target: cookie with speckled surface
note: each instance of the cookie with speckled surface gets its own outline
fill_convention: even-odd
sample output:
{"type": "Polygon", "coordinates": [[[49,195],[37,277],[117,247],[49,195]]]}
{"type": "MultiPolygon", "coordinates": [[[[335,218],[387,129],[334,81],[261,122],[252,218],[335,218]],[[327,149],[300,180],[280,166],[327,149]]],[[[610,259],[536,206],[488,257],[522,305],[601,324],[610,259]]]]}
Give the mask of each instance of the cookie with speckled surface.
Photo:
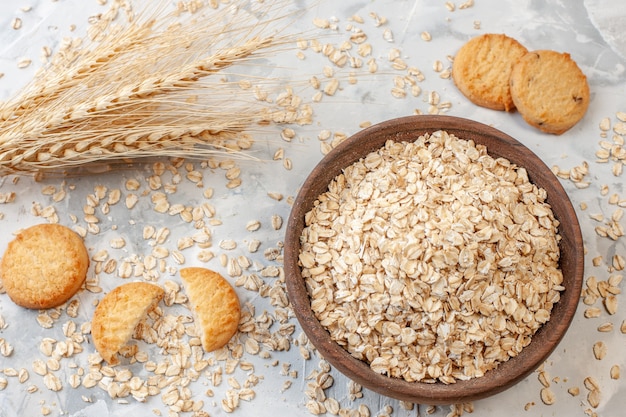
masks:
{"type": "Polygon", "coordinates": [[[189,267],[180,269],[180,275],[190,302],[192,310],[201,339],[204,350],[210,352],[221,348],[227,344],[237,331],[241,315],[239,299],[234,289],[225,278],[217,272],[202,267],[189,267]]]}
{"type": "Polygon", "coordinates": [[[120,362],[117,354],[130,340],[138,324],[152,309],[156,307],[164,295],[164,291],[159,285],[143,282],[131,282],[120,285],[107,294],[99,303],[93,315],[91,326],[91,332],[94,344],[101,357],[110,365],[116,365],[120,362]]]}
{"type": "Polygon", "coordinates": [[[550,50],[536,50],[528,53],[518,60],[511,71],[510,84],[511,95],[516,108],[527,123],[545,132],[559,135],[567,131],[582,119],[587,110],[590,99],[590,92],[588,83],[585,75],[568,53],[561,53],[550,50]]]}
{"type": "Polygon", "coordinates": [[[9,242],[2,259],[0,267],[3,285],[11,300],[22,307],[33,309],[45,309],[59,306],[71,298],[78,291],[85,281],[89,263],[89,256],[82,238],[76,233],[67,227],[59,224],[38,224],[20,231],[13,240],[9,242]]]}
{"type": "Polygon", "coordinates": [[[457,87],[470,101],[480,106],[496,110],[513,111],[515,107],[509,90],[509,80],[512,68],[519,58],[527,54],[527,49],[515,39],[502,34],[485,34],[471,39],[460,48],[454,58],[452,69],[452,78],[457,87]]]}

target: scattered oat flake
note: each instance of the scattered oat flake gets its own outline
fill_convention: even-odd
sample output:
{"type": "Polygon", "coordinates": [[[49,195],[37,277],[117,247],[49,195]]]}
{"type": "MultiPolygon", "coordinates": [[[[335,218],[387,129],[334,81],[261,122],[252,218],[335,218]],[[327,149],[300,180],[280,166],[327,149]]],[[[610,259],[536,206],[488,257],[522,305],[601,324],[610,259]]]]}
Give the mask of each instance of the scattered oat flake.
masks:
{"type": "Polygon", "coordinates": [[[22,58],[18,60],[17,65],[18,68],[22,69],[26,68],[30,66],[32,62],[32,60],[28,58],[22,58]]]}
{"type": "Polygon", "coordinates": [[[388,28],[383,31],[383,39],[386,41],[391,43],[394,42],[394,36],[392,31],[388,28]]]}
{"type": "Polygon", "coordinates": [[[618,304],[617,297],[614,295],[607,295],[604,299],[603,303],[607,312],[611,315],[613,315],[617,313],[618,304]]]}
{"type": "Polygon", "coordinates": [[[588,376],[583,381],[586,388],[591,391],[595,391],[599,390],[599,384],[597,380],[593,377],[592,376],[588,376]]]}
{"type": "Polygon", "coordinates": [[[281,201],[283,198],[283,194],[278,192],[268,192],[268,196],[274,200],[279,201],[281,201]]]}
{"type": "Polygon", "coordinates": [[[330,28],[330,22],[326,19],[319,18],[315,18],[314,20],[313,18],[313,24],[317,27],[321,29],[326,29],[330,28]]]}
{"type": "Polygon", "coordinates": [[[592,390],[588,393],[587,398],[587,400],[590,406],[594,408],[598,408],[600,404],[600,391],[598,390],[592,390]]]}
{"type": "Polygon", "coordinates": [[[603,360],[607,353],[607,348],[603,341],[597,341],[593,346],[593,351],[594,355],[597,360],[603,360]]]}
{"type": "Polygon", "coordinates": [[[257,220],[250,220],[246,225],[246,230],[251,232],[259,230],[261,226],[261,222],[257,220]]]}
{"type": "Polygon", "coordinates": [[[222,240],[219,244],[220,248],[226,250],[232,250],[236,248],[237,247],[237,243],[233,240],[228,239],[226,240],[222,240]]]}
{"type": "Polygon", "coordinates": [[[545,387],[541,390],[540,394],[542,402],[547,405],[551,405],[555,403],[556,399],[556,397],[552,390],[548,388],[545,387]]]}
{"type": "Polygon", "coordinates": [[[620,365],[616,365],[618,364],[614,365],[610,368],[610,377],[615,380],[620,379],[620,365]]]}
{"type": "Polygon", "coordinates": [[[601,312],[600,308],[596,307],[589,307],[591,308],[587,308],[584,312],[584,317],[587,318],[595,318],[600,317],[601,313],[601,312]]]}
{"type": "Polygon", "coordinates": [[[271,223],[274,230],[280,230],[282,226],[283,222],[283,220],[281,216],[277,215],[273,215],[271,219],[271,223]]]}

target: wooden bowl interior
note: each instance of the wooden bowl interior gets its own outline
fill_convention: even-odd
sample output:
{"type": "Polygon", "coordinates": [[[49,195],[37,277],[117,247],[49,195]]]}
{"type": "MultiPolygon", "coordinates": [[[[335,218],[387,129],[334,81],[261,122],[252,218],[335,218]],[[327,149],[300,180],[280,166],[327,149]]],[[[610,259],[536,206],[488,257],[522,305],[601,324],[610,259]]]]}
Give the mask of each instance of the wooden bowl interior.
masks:
{"type": "Polygon", "coordinates": [[[450,116],[410,116],[384,122],[366,129],[354,135],[328,154],[313,170],[304,183],[295,201],[289,218],[285,244],[285,270],[288,295],[299,321],[310,340],[326,360],[351,379],[372,390],[384,395],[402,400],[426,404],[449,404],[467,402],[493,395],[514,385],[536,369],[556,347],[569,327],[577,306],[582,287],[584,262],[583,247],[581,232],[575,211],[566,193],[556,177],[540,159],[518,141],[498,130],[474,121],[450,116]],[[489,371],[482,377],[447,385],[442,383],[407,382],[398,378],[392,378],[373,372],[366,363],[354,358],[343,348],[331,340],[328,333],[315,317],[310,307],[310,300],[298,263],[300,236],[304,226],[304,216],[312,207],[319,195],[326,191],[331,180],[341,173],[342,169],[381,147],[389,138],[398,141],[411,141],[425,133],[431,133],[438,130],[444,130],[462,139],[470,140],[486,146],[489,154],[495,157],[503,157],[516,164],[527,169],[529,178],[533,183],[547,191],[548,200],[559,223],[559,232],[562,238],[560,245],[561,254],[560,265],[563,273],[565,290],[561,295],[561,299],[554,307],[549,321],[534,335],[531,343],[517,356],[489,371]]]}

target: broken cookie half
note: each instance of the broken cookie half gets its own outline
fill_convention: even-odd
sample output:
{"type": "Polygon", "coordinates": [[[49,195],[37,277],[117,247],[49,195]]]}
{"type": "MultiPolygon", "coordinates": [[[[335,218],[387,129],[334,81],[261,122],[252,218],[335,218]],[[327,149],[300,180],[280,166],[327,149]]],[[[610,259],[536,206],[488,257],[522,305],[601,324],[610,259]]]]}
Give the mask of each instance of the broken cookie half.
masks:
{"type": "Polygon", "coordinates": [[[216,272],[205,268],[197,267],[188,267],[180,270],[180,275],[186,291],[200,336],[204,350],[210,352],[221,348],[227,344],[237,331],[241,315],[240,302],[234,289],[223,276],[216,272]]]}
{"type": "Polygon", "coordinates": [[[117,287],[110,292],[101,300],[96,309],[92,320],[91,333],[96,350],[109,365],[116,365],[120,362],[117,354],[130,340],[138,324],[150,311],[156,307],[164,295],[164,290],[158,285],[142,282],[130,282],[117,287]]]}

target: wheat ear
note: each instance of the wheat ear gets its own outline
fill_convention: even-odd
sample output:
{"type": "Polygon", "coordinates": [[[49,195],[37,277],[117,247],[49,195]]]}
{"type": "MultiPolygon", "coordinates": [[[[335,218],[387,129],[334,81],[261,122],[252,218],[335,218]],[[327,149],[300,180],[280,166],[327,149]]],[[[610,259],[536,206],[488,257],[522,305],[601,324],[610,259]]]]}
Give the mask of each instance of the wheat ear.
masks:
{"type": "MultiPolygon", "coordinates": [[[[233,68],[249,65],[257,58],[288,48],[294,39],[278,30],[290,13],[274,15],[276,4],[226,8],[182,15],[169,12],[163,3],[148,12],[144,12],[124,25],[111,27],[94,43],[74,53],[71,61],[45,70],[17,96],[0,106],[0,170],[4,172],[55,170],[94,162],[125,161],[145,157],[198,156],[224,152],[240,151],[249,145],[249,138],[242,133],[268,122],[290,122],[305,123],[310,117],[310,107],[282,108],[275,102],[259,98],[251,88],[242,88],[240,82],[224,80],[237,77],[233,68]]],[[[278,85],[278,80],[256,80],[261,86],[278,85]]]]}

